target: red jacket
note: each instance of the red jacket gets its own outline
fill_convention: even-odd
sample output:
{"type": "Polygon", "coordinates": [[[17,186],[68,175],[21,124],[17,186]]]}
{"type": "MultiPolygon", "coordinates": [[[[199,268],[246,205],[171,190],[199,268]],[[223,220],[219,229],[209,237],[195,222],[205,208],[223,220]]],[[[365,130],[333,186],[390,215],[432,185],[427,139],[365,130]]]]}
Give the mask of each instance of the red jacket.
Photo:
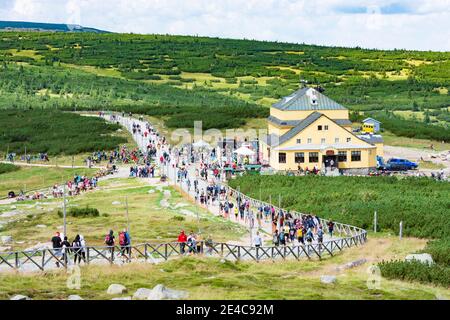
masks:
{"type": "Polygon", "coordinates": [[[183,242],[187,242],[187,237],[185,233],[181,233],[178,237],[178,242],[183,243],[183,242]]]}

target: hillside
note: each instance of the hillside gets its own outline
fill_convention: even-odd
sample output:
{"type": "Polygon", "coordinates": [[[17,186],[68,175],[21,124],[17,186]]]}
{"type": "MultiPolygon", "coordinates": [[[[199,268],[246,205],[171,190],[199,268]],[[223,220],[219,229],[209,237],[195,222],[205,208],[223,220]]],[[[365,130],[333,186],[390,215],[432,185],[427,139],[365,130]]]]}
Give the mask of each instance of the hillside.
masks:
{"type": "Polygon", "coordinates": [[[25,33],[8,32],[1,34],[0,49],[1,76],[0,81],[0,107],[58,107],[69,110],[108,108],[142,113],[163,118],[171,128],[192,126],[193,120],[203,120],[205,129],[238,127],[246,124],[248,118],[267,117],[267,107],[298,88],[301,78],[311,86],[321,86],[328,96],[354,111],[369,113],[380,111],[393,111],[380,117],[388,116],[393,120],[389,130],[399,135],[411,136],[411,132],[399,129],[423,127],[420,131],[435,131],[420,136],[428,139],[450,141],[449,124],[450,53],[397,50],[388,51],[269,42],[183,36],[74,33],[25,33]],[[436,130],[425,129],[430,124],[436,125],[436,130]]]}
{"type": "Polygon", "coordinates": [[[63,24],[47,23],[25,22],[15,21],[0,21],[0,31],[35,31],[43,31],[66,32],[80,32],[103,33],[109,33],[106,31],[100,30],[93,28],[85,27],[78,25],[63,24]]]}

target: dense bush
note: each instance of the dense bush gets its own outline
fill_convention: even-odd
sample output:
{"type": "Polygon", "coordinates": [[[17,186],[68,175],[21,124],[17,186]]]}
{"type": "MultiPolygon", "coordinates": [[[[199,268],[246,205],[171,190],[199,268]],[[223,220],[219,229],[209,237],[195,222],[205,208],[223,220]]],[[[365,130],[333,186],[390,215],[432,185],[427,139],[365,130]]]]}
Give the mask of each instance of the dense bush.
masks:
{"type": "Polygon", "coordinates": [[[403,136],[411,138],[428,139],[440,141],[450,142],[450,127],[446,126],[446,127],[439,125],[431,125],[427,123],[412,120],[408,120],[394,115],[390,113],[378,112],[371,115],[382,122],[382,127],[385,129],[390,131],[399,136],[403,136]]]}
{"type": "Polygon", "coordinates": [[[27,154],[45,152],[51,155],[63,154],[70,155],[99,150],[110,150],[127,141],[125,138],[111,136],[109,135],[121,127],[117,125],[108,123],[102,119],[94,117],[84,117],[77,114],[63,112],[55,110],[9,110],[3,110],[0,119],[0,146],[2,146],[2,152],[14,152],[18,154],[24,154],[26,146],[27,154]]]}
{"type": "Polygon", "coordinates": [[[450,266],[450,237],[448,237],[437,240],[430,241],[427,245],[427,247],[422,251],[431,254],[434,261],[439,264],[443,265],[450,266]]]}
{"type": "MultiPolygon", "coordinates": [[[[98,217],[101,215],[100,214],[98,210],[99,209],[87,207],[83,208],[71,208],[66,212],[67,216],[80,218],[89,217],[98,217]]],[[[58,215],[59,217],[63,217],[63,212],[60,210],[58,210],[58,215]]]]}
{"type": "Polygon", "coordinates": [[[446,287],[450,287],[450,267],[436,264],[429,266],[418,261],[413,261],[409,262],[403,261],[392,261],[388,262],[383,262],[377,265],[380,267],[382,276],[391,279],[398,279],[410,281],[418,281],[424,283],[432,283],[436,285],[440,285],[446,287]]]}
{"type": "Polygon", "coordinates": [[[240,186],[242,192],[254,197],[259,197],[259,185],[263,199],[268,202],[270,194],[274,203],[278,204],[278,195],[281,195],[281,203],[283,207],[305,212],[313,212],[321,216],[372,230],[374,210],[378,212],[378,230],[398,232],[400,220],[404,222],[404,235],[438,239],[450,236],[450,221],[447,216],[450,209],[450,184],[426,178],[368,177],[362,177],[342,176],[333,178],[318,176],[295,177],[283,176],[255,176],[248,175],[229,181],[232,187],[240,186]]]}
{"type": "Polygon", "coordinates": [[[0,174],[11,172],[12,172],[16,171],[20,169],[20,167],[10,164],[8,164],[0,163],[0,174]]]}

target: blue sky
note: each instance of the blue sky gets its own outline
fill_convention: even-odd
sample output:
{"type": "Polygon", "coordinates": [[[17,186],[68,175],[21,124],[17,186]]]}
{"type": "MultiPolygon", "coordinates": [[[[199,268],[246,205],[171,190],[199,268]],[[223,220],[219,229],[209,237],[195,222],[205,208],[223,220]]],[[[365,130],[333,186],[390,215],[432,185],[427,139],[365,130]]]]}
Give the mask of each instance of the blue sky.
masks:
{"type": "Polygon", "coordinates": [[[240,38],[329,45],[387,49],[400,48],[426,50],[450,51],[450,0],[216,0],[48,0],[0,0],[0,20],[14,20],[79,24],[117,32],[152,33],[213,36],[231,38],[240,38]]]}

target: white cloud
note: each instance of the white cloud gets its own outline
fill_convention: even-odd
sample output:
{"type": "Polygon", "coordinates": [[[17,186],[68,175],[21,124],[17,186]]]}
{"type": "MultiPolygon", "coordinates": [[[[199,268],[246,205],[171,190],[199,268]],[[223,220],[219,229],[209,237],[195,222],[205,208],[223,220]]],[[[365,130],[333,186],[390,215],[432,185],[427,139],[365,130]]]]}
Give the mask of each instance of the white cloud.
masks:
{"type": "Polygon", "coordinates": [[[107,0],[0,0],[0,19],[11,20],[23,20],[44,22],[73,23],[118,32],[151,33],[215,36],[222,37],[311,43],[316,44],[386,48],[401,48],[425,50],[450,50],[450,0],[322,0],[318,1],[306,0],[107,0]]]}

